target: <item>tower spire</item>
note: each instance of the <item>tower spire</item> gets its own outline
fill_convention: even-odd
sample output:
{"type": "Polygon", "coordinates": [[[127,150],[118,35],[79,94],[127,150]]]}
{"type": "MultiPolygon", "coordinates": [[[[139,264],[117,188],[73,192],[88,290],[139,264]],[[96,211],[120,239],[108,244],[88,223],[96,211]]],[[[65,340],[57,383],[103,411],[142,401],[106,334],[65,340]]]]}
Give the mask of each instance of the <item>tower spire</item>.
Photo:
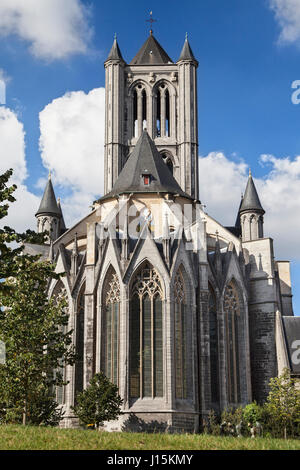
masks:
{"type": "Polygon", "coordinates": [[[153,14],[151,10],[150,13],[150,19],[148,19],[145,21],[150,23],[150,35],[154,34],[153,33],[153,29],[152,26],[154,22],[157,22],[157,20],[153,19],[152,13],[153,14]]]}

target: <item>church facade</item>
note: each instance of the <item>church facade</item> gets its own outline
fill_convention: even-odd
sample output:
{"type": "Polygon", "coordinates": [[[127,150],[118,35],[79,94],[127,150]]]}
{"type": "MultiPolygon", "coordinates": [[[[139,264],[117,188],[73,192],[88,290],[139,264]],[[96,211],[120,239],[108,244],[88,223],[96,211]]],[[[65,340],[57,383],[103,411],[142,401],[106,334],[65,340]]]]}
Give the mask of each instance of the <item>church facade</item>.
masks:
{"type": "Polygon", "coordinates": [[[44,257],[55,261],[57,272],[67,273],[60,281],[52,281],[48,296],[55,296],[64,291],[68,299],[70,320],[78,361],[63,372],[68,385],[57,390],[57,399],[65,411],[63,426],[75,426],[77,422],[71,411],[78,393],[87,387],[93,375],[101,370],[118,386],[123,402],[123,416],[116,422],[105,424],[110,430],[145,429],[197,432],[211,408],[219,412],[226,408],[244,405],[254,400],[262,403],[267,397],[269,380],[287,366],[297,375],[300,367],[291,360],[296,331],[300,332],[300,325],[293,313],[289,262],[274,260],[273,239],[264,236],[264,212],[251,173],[238,211],[235,226],[224,227],[205,212],[199,198],[198,165],[197,70],[198,65],[187,38],[177,62],[173,62],[151,33],[133,60],[128,65],[123,59],[116,38],[105,64],[106,82],[105,162],[104,167],[105,195],[94,203],[92,211],[70,229],[66,229],[60,204],[56,199],[50,177],[37,215],[38,231],[48,230],[50,234],[48,244],[42,247],[27,246],[28,251],[41,253],[44,257]]]}

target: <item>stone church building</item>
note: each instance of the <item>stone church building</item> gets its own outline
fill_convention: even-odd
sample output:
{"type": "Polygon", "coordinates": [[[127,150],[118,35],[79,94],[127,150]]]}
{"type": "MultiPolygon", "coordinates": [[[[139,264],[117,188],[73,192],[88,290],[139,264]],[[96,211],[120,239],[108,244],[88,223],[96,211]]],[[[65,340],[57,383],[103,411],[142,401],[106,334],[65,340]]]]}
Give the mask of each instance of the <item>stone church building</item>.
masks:
{"type": "Polygon", "coordinates": [[[37,214],[38,231],[49,230],[49,244],[39,247],[28,245],[27,250],[42,253],[44,257],[55,261],[57,272],[67,273],[60,281],[52,281],[48,296],[55,296],[63,290],[68,296],[70,323],[79,360],[75,366],[66,368],[64,372],[68,385],[57,390],[57,399],[65,411],[63,426],[75,426],[77,422],[71,410],[76,394],[85,388],[94,374],[101,370],[118,386],[123,402],[123,414],[119,421],[107,424],[108,429],[128,429],[132,426],[180,431],[196,432],[209,411],[244,405],[254,400],[264,401],[268,393],[269,380],[280,373],[284,367],[289,367],[295,375],[300,374],[300,365],[293,358],[300,339],[300,323],[293,313],[289,262],[275,260],[272,238],[264,237],[264,210],[250,172],[242,201],[232,211],[233,227],[225,227],[206,213],[199,199],[198,158],[197,75],[198,63],[186,38],[179,59],[174,63],[151,32],[147,40],[129,64],[122,57],[116,38],[105,63],[106,87],[105,157],[104,168],[105,195],[93,203],[92,210],[71,228],[66,229],[60,203],[56,200],[50,176],[37,214]]]}

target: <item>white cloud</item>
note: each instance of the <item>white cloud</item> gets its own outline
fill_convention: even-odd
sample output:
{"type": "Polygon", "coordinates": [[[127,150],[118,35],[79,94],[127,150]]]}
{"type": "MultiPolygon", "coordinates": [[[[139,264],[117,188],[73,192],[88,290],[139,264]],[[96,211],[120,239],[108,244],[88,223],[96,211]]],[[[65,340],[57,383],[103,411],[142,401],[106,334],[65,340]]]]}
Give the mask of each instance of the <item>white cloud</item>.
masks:
{"type": "Polygon", "coordinates": [[[283,43],[297,43],[300,45],[300,0],[270,0],[270,8],[275,12],[275,16],[280,26],[281,30],[280,34],[279,41],[283,43]]]}
{"type": "Polygon", "coordinates": [[[81,0],[1,0],[0,5],[0,35],[5,36],[14,34],[29,43],[32,54],[37,57],[49,60],[58,59],[63,59],[73,54],[86,52],[88,43],[92,34],[88,24],[88,11],[81,0]]]}
{"type": "Polygon", "coordinates": [[[88,208],[95,199],[103,194],[104,143],[105,93],[104,88],[99,88],[91,91],[87,94],[82,91],[72,92],[54,100],[44,108],[40,114],[40,146],[42,159],[44,166],[53,172],[54,183],[71,190],[70,197],[62,201],[64,210],[68,213],[66,219],[71,221],[74,217],[78,218],[87,213],[88,208]]]}
{"type": "Polygon", "coordinates": [[[34,212],[38,209],[39,199],[35,195],[29,192],[24,182],[27,176],[26,162],[25,157],[25,134],[23,125],[18,119],[17,115],[9,109],[5,107],[0,107],[0,175],[10,168],[13,168],[14,172],[12,177],[8,183],[9,185],[13,183],[17,184],[18,188],[14,194],[16,201],[10,207],[8,216],[1,220],[1,225],[8,225],[17,230],[22,231],[28,228],[35,228],[36,222],[34,216],[34,212]]]}
{"type": "Polygon", "coordinates": [[[14,113],[8,108],[1,106],[0,109],[0,140],[1,144],[0,149],[0,173],[3,173],[10,168],[14,168],[13,180],[17,183],[22,182],[27,176],[25,156],[25,135],[22,122],[21,124],[18,119],[15,113],[14,113]]]}
{"type": "MultiPolygon", "coordinates": [[[[293,158],[277,158],[271,155],[261,155],[260,160],[262,165],[268,166],[268,172],[264,178],[254,178],[262,205],[266,211],[265,218],[265,236],[269,236],[274,239],[275,252],[276,258],[292,259],[300,261],[300,242],[299,238],[300,228],[300,220],[299,216],[300,210],[300,156],[293,158]]],[[[229,226],[234,225],[240,200],[241,193],[245,190],[247,179],[247,164],[232,161],[221,153],[211,153],[207,156],[200,158],[200,197],[202,202],[207,205],[206,211],[213,217],[225,225],[229,226]]]]}
{"type": "Polygon", "coordinates": [[[200,158],[199,178],[200,196],[202,203],[206,205],[206,210],[210,215],[226,225],[234,225],[235,221],[235,217],[238,209],[241,197],[241,193],[244,189],[247,181],[246,175],[247,171],[247,165],[243,162],[237,162],[229,160],[222,152],[211,152],[205,157],[200,158]]]}

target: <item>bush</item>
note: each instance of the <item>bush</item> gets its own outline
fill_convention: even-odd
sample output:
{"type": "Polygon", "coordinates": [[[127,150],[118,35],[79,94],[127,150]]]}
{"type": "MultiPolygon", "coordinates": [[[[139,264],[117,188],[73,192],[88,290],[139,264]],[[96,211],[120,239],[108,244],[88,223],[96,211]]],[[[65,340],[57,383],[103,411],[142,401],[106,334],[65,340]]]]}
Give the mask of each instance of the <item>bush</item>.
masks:
{"type": "Polygon", "coordinates": [[[77,395],[77,403],[73,409],[75,414],[79,419],[81,424],[87,426],[92,426],[97,428],[104,423],[103,422],[117,419],[122,413],[120,409],[123,401],[118,394],[118,389],[116,385],[112,384],[106,376],[101,371],[94,376],[86,390],[77,395]]]}

